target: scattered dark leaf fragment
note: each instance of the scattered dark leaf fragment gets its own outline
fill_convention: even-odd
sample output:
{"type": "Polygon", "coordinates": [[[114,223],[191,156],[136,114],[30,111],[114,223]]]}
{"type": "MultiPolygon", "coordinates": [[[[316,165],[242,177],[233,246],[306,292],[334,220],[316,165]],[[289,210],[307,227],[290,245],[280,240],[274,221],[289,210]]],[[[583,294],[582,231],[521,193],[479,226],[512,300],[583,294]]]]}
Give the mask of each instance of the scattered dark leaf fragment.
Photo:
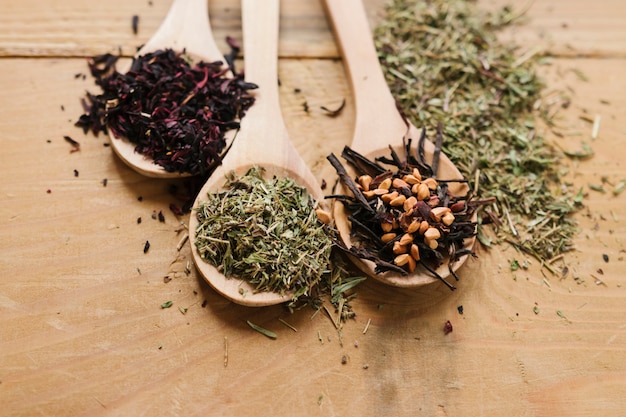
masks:
{"type": "Polygon", "coordinates": [[[163,213],[161,212],[163,211],[159,211],[158,214],[158,218],[159,222],[165,222],[165,218],[163,213]]]}
{"type": "Polygon", "coordinates": [[[72,145],[72,150],[71,148],[70,153],[76,152],[80,150],[80,143],[69,136],[65,135],[64,138],[66,141],[72,145]]]}
{"type": "Polygon", "coordinates": [[[321,106],[320,109],[326,112],[326,114],[330,117],[335,117],[337,116],[341,113],[345,106],[346,102],[345,97],[342,101],[342,102],[338,108],[334,110],[330,109],[325,106],[321,106]]]}
{"type": "Polygon", "coordinates": [[[143,251],[145,255],[145,253],[147,253],[150,248],[150,244],[148,240],[146,240],[143,251]]]}
{"type": "Polygon", "coordinates": [[[608,254],[603,254],[602,256],[604,261],[607,263],[609,262],[609,258],[608,254]]]}
{"type": "Polygon", "coordinates": [[[464,311],[464,309],[462,305],[459,305],[457,308],[458,313],[462,315],[464,311]]]}
{"type": "Polygon", "coordinates": [[[133,34],[134,32],[135,36],[138,32],[139,16],[137,15],[133,15],[132,18],[131,22],[133,34]]]}
{"type": "Polygon", "coordinates": [[[182,215],[183,213],[182,209],[177,206],[176,204],[172,203],[169,205],[170,211],[174,214],[178,216],[182,215]]]}

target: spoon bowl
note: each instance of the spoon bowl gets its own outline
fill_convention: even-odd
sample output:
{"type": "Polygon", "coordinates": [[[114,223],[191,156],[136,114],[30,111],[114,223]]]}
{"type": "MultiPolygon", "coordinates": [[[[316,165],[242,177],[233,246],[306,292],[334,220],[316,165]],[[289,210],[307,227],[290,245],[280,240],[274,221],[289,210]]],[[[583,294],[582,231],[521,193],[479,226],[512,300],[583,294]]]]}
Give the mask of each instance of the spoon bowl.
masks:
{"type": "MultiPolygon", "coordinates": [[[[290,177],[299,185],[305,187],[313,198],[323,206],[323,193],[316,179],[290,141],[281,113],[278,89],[277,56],[278,48],[279,0],[243,0],[242,7],[244,58],[244,67],[246,79],[260,87],[253,91],[255,102],[248,110],[242,121],[238,134],[222,163],[213,173],[198,194],[194,207],[198,207],[207,194],[222,191],[226,175],[232,171],[238,176],[244,175],[252,166],[259,166],[264,169],[267,177],[290,177]]],[[[212,265],[202,259],[194,243],[196,231],[199,221],[193,212],[189,224],[190,239],[193,259],[200,274],[214,289],[225,297],[239,304],[250,306],[264,306],[282,303],[291,300],[293,293],[280,294],[273,292],[256,292],[256,288],[240,277],[226,277],[212,265]]]]}
{"type": "MultiPolygon", "coordinates": [[[[373,42],[367,16],[361,0],[323,0],[342,54],[354,96],[356,109],[356,119],[351,148],[369,159],[389,155],[389,144],[400,155],[404,154],[403,141],[410,139],[416,144],[421,133],[416,127],[402,117],[398,109],[384,77],[373,42]]],[[[434,275],[421,266],[408,275],[390,271],[376,274],[374,262],[352,257],[353,262],[365,273],[381,282],[398,287],[411,288],[432,283],[439,280],[434,275]]],[[[343,242],[348,248],[352,246],[351,237],[351,226],[344,205],[336,202],[333,209],[334,220],[343,242]]],[[[441,152],[436,177],[448,180],[463,179],[462,175],[451,161],[441,152]]],[[[450,265],[446,262],[435,269],[436,273],[444,279],[450,275],[450,269],[457,271],[469,256],[465,255],[450,265]]],[[[435,147],[432,142],[424,140],[425,163],[432,163],[435,147]]],[[[450,183],[449,192],[458,195],[467,194],[468,186],[464,183],[450,183]]],[[[465,239],[464,248],[469,249],[473,246],[475,238],[465,239]]],[[[346,171],[354,178],[356,173],[350,166],[346,166],[346,171]]],[[[339,193],[350,194],[346,187],[340,187],[339,193]]]]}
{"type": "MultiPolygon", "coordinates": [[[[197,61],[213,62],[225,60],[215,41],[211,29],[208,16],[208,0],[174,0],[166,17],[156,32],[138,51],[135,56],[139,56],[159,50],[168,49],[185,53],[197,61]]],[[[135,151],[135,145],[126,138],[116,137],[110,130],[111,146],[122,161],[139,173],[149,177],[158,178],[175,178],[191,176],[191,173],[169,172],[149,158],[135,151]]],[[[124,74],[131,68],[129,63],[127,68],[119,71],[124,74]]]]}

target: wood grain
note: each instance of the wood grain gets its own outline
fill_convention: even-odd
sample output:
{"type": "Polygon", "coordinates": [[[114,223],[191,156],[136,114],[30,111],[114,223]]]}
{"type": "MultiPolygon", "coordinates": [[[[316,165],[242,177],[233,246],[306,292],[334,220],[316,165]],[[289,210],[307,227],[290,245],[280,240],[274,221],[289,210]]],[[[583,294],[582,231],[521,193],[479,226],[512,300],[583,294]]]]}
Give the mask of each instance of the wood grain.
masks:
{"type": "MultiPolygon", "coordinates": [[[[120,52],[131,57],[138,47],[147,41],[156,30],[166,15],[170,2],[141,0],[137,1],[110,0],[107,4],[60,0],[48,0],[43,4],[37,0],[14,2],[3,0],[0,22],[0,56],[90,56],[104,52],[120,52]],[[132,15],[139,15],[139,31],[134,35],[131,28],[132,15]]],[[[626,19],[626,3],[620,0],[602,0],[592,3],[582,0],[537,0],[517,4],[513,9],[527,12],[529,22],[507,32],[504,37],[523,45],[531,45],[558,55],[569,56],[602,56],[625,57],[626,32],[623,23],[626,19]]],[[[320,1],[292,1],[283,1],[281,8],[281,29],[283,34],[279,49],[282,58],[326,58],[339,56],[320,1]]],[[[227,52],[226,35],[241,39],[241,8],[238,2],[230,0],[211,0],[208,5],[216,40],[223,51],[227,52]]],[[[380,18],[385,2],[380,0],[363,0],[372,22],[380,18]]],[[[505,0],[480,0],[479,5],[487,10],[493,10],[511,3],[505,0]]]]}
{"type": "MultiPolygon", "coordinates": [[[[568,135],[549,137],[563,149],[578,149],[583,139],[596,151],[592,159],[569,163],[568,180],[585,191],[585,208],[577,215],[581,231],[576,240],[576,250],[552,265],[559,270],[569,267],[564,277],[550,275],[531,258],[529,269],[510,271],[510,261],[528,259],[507,246],[478,250],[478,259],[465,263],[455,293],[435,284],[418,290],[398,290],[370,280],[359,287],[353,303],[357,316],[338,333],[325,312],[306,308],[292,313],[280,306],[252,310],[226,301],[207,286],[193,269],[185,271],[191,255],[188,244],[177,250],[186,218],[173,215],[168,205],[183,203],[170,192],[174,185],[183,193],[187,180],[156,180],[142,177],[121,163],[105,145],[108,138],[85,135],[72,124],[82,112],[78,98],[94,87],[92,81],[73,77],[87,69],[81,56],[123,46],[130,54],[136,42],[130,31],[130,14],[142,14],[140,37],[157,27],[169,4],[158,2],[98,2],[88,6],[76,1],[3,2],[0,29],[0,157],[3,176],[0,192],[0,397],[3,416],[214,415],[332,415],[622,416],[626,407],[626,356],[625,193],[614,197],[611,186],[626,178],[623,149],[626,117],[625,33],[611,24],[623,11],[620,3],[550,2],[555,13],[547,13],[547,2],[534,1],[529,13],[540,21],[520,30],[539,38],[542,25],[576,15],[566,32],[585,40],[580,58],[561,58],[542,70],[551,88],[570,88],[572,104],[561,112],[559,124],[568,135]],[[246,319],[278,333],[273,341],[247,327],[246,319]],[[69,135],[81,143],[81,151],[73,153],[62,135],[69,135]],[[598,115],[601,120],[598,138],[591,139],[591,122],[598,115]],[[588,185],[605,183],[606,194],[592,190],[588,185]],[[445,336],[442,326],[449,319],[454,331],[445,336]],[[162,302],[173,300],[172,308],[161,309],[162,302]],[[166,222],[151,218],[161,210],[166,222]],[[296,328],[296,332],[279,322],[279,317],[296,328]],[[588,80],[584,82],[573,69],[581,70],[588,80]],[[142,253],[147,239],[151,244],[148,253],[142,253]]],[[[338,55],[325,20],[306,20],[322,8],[317,2],[283,1],[283,9],[302,19],[281,36],[283,58],[279,64],[281,106],[291,139],[317,177],[332,185],[334,175],[324,156],[339,151],[353,137],[354,104],[341,61],[326,58],[338,55]],[[346,109],[336,118],[328,117],[320,107],[337,105],[346,97],[346,109]]],[[[238,14],[238,1],[211,1],[212,15],[238,14]]],[[[545,33],[556,38],[560,29],[547,25],[545,33]]],[[[222,35],[236,23],[222,22],[222,35]]]]}

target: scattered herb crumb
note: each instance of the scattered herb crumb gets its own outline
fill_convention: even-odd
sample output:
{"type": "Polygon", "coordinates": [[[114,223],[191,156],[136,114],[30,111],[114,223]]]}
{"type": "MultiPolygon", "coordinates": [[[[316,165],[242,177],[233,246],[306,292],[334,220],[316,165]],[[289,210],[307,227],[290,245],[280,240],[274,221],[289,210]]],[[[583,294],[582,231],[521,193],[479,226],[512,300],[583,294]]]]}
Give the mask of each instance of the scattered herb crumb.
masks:
{"type": "Polygon", "coordinates": [[[108,184],[108,179],[106,178],[105,177],[102,181],[102,184],[105,188],[108,184]]]}
{"type": "Polygon", "coordinates": [[[131,20],[132,30],[135,35],[138,33],[138,29],[139,17],[138,15],[133,15],[131,20]]]}
{"type": "Polygon", "coordinates": [[[557,310],[556,313],[558,316],[564,319],[567,319],[563,312],[559,310],[557,310]]]}
{"type": "Polygon", "coordinates": [[[444,326],[443,330],[445,335],[446,335],[452,332],[453,331],[453,327],[450,321],[448,319],[444,325],[444,326]]]}
{"type": "Polygon", "coordinates": [[[140,218],[139,216],[137,219],[137,224],[141,224],[142,220],[141,216],[140,218]]]}
{"type": "Polygon", "coordinates": [[[457,308],[458,313],[462,315],[463,315],[464,311],[463,305],[459,305],[457,308]]]}
{"type": "Polygon", "coordinates": [[[366,334],[368,330],[371,323],[371,318],[369,318],[362,332],[362,334],[366,334]]]}
{"type": "Polygon", "coordinates": [[[224,367],[226,368],[228,364],[228,340],[227,336],[224,336],[224,367]]]}
{"type": "Polygon", "coordinates": [[[162,309],[166,309],[171,307],[173,305],[173,301],[169,300],[161,304],[160,306],[162,309]]]}
{"type": "Polygon", "coordinates": [[[348,360],[346,355],[342,355],[341,360],[341,364],[343,365],[347,364],[348,360]]]}
{"type": "Polygon", "coordinates": [[[64,136],[64,139],[69,143],[72,145],[72,150],[71,148],[70,153],[74,153],[75,152],[80,151],[80,143],[75,140],[69,136],[64,136]]]}
{"type": "Polygon", "coordinates": [[[330,117],[335,117],[339,115],[340,115],[346,104],[346,100],[344,98],[338,108],[333,110],[328,108],[325,106],[321,106],[320,109],[326,112],[326,115],[330,117]]]}
{"type": "Polygon", "coordinates": [[[540,311],[538,307],[539,306],[534,306],[533,309],[534,314],[537,315],[538,315],[540,311]]]}
{"type": "Polygon", "coordinates": [[[147,239],[144,245],[143,252],[144,254],[148,252],[150,248],[150,244],[148,240],[147,239]]]}
{"type": "Polygon", "coordinates": [[[78,177],[79,175],[79,171],[76,169],[73,170],[74,174],[74,177],[78,177]]]}
{"type": "Polygon", "coordinates": [[[280,318],[278,320],[283,324],[295,332],[299,331],[293,326],[284,320],[280,318]]]}
{"type": "Polygon", "coordinates": [[[183,213],[182,209],[177,206],[176,204],[172,203],[169,205],[170,211],[174,214],[178,216],[182,215],[183,213]]]}
{"type": "Polygon", "coordinates": [[[165,218],[163,213],[161,212],[163,211],[159,211],[158,214],[158,218],[159,222],[165,222],[165,218]]]}
{"type": "Polygon", "coordinates": [[[592,183],[588,184],[589,188],[594,191],[598,192],[605,193],[606,191],[603,187],[602,185],[590,184],[592,183]]]}
{"type": "Polygon", "coordinates": [[[248,320],[247,323],[251,328],[264,335],[272,339],[276,339],[277,337],[276,333],[273,332],[257,325],[253,323],[248,320]]]}
{"type": "Polygon", "coordinates": [[[323,394],[320,394],[318,397],[317,403],[319,407],[320,406],[321,406],[324,396],[323,398],[323,394]]]}
{"type": "Polygon", "coordinates": [[[188,308],[180,306],[178,308],[181,313],[181,314],[185,315],[187,313],[188,309],[188,308]]]}
{"type": "Polygon", "coordinates": [[[516,260],[512,260],[510,266],[511,271],[515,271],[519,269],[520,267],[520,265],[518,261],[516,260]]]}
{"type": "Polygon", "coordinates": [[[608,254],[604,254],[602,255],[604,262],[608,263],[609,262],[609,258],[608,254]]]}

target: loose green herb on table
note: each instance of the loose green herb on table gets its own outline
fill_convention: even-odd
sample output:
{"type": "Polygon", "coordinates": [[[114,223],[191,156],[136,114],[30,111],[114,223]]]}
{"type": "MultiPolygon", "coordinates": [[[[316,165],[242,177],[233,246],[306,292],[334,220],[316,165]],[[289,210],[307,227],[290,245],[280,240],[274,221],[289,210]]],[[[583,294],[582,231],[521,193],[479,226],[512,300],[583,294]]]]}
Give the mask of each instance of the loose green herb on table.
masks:
{"type": "Polygon", "coordinates": [[[483,200],[494,198],[494,204],[482,207],[479,218],[478,238],[485,246],[505,241],[545,262],[573,248],[573,241],[578,226],[571,215],[581,206],[576,191],[563,180],[563,170],[559,163],[562,154],[548,143],[540,133],[540,121],[550,126],[559,106],[567,107],[567,98],[549,107],[542,99],[543,83],[535,73],[543,58],[530,49],[522,54],[515,45],[504,44],[497,39],[497,33],[520,17],[507,8],[491,14],[480,12],[475,1],[457,0],[392,0],[387,7],[385,17],[375,30],[376,43],[381,63],[389,85],[403,112],[416,126],[425,126],[431,136],[438,122],[444,126],[443,151],[469,180],[476,197],[483,200]],[[493,223],[496,237],[489,237],[482,224],[493,223]]]}

